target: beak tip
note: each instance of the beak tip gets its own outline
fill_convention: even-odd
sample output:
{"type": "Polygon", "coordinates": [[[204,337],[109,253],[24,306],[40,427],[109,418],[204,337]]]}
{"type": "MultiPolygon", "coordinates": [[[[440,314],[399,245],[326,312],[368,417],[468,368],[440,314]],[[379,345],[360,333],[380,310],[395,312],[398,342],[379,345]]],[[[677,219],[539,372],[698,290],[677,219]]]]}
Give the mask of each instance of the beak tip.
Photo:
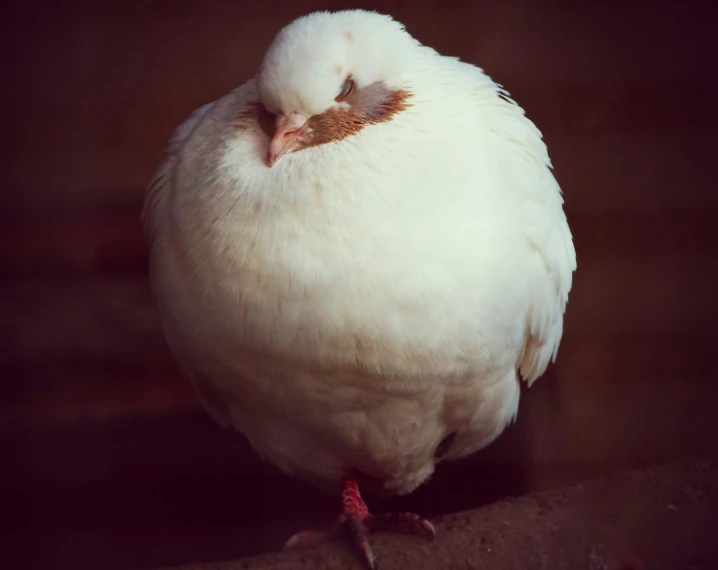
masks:
{"type": "Polygon", "coordinates": [[[288,117],[284,116],[280,116],[277,120],[276,131],[270,142],[267,154],[266,165],[269,168],[273,167],[285,154],[288,154],[301,147],[298,138],[305,130],[307,121],[302,115],[294,114],[288,117]]]}

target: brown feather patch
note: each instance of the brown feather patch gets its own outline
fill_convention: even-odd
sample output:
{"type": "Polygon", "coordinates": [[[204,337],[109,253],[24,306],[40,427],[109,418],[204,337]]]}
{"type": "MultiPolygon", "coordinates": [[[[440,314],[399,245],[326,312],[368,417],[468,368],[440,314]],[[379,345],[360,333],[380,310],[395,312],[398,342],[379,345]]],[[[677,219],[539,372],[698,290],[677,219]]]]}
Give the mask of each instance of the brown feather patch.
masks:
{"type": "MultiPolygon", "coordinates": [[[[374,125],[391,121],[396,115],[410,107],[411,92],[403,89],[391,91],[383,83],[375,83],[356,90],[345,100],[346,106],[332,108],[309,119],[308,128],[298,139],[302,146],[297,150],[342,140],[358,133],[368,125],[374,125]]],[[[272,139],[276,130],[276,117],[265,109],[259,101],[253,101],[246,105],[233,122],[233,127],[238,130],[259,129],[272,139]]]]}
{"type": "Polygon", "coordinates": [[[356,90],[346,101],[348,107],[336,107],[309,119],[309,129],[300,140],[305,147],[315,146],[341,140],[358,133],[365,127],[390,121],[399,113],[407,109],[410,105],[409,100],[412,94],[405,89],[390,91],[382,83],[376,83],[356,90]]]}

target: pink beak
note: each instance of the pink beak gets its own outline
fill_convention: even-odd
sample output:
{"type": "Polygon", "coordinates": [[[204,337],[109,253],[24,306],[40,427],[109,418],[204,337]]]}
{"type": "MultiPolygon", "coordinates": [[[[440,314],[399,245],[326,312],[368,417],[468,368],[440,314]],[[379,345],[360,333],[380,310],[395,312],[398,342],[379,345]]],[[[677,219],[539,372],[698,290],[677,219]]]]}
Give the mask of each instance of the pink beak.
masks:
{"type": "Polygon", "coordinates": [[[298,139],[307,127],[307,119],[298,113],[293,113],[287,116],[281,115],[276,118],[276,130],[269,146],[267,161],[267,166],[272,167],[282,156],[295,150],[300,146],[298,139]]]}

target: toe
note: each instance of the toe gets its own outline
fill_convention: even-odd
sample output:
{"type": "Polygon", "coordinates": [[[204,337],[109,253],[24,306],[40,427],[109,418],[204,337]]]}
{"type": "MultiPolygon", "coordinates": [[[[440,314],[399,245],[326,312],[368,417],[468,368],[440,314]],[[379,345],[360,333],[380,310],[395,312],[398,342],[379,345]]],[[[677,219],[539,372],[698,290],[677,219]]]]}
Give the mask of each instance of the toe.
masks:
{"type": "Polygon", "coordinates": [[[355,544],[366,561],[371,570],[377,570],[378,566],[377,561],[372,548],[369,535],[369,530],[365,522],[366,519],[356,516],[347,516],[347,523],[355,544]]]}
{"type": "Polygon", "coordinates": [[[433,539],[436,535],[435,527],[427,520],[413,513],[390,513],[379,515],[370,515],[369,519],[366,521],[371,530],[382,530],[395,531],[416,534],[420,535],[429,540],[433,539]]]}

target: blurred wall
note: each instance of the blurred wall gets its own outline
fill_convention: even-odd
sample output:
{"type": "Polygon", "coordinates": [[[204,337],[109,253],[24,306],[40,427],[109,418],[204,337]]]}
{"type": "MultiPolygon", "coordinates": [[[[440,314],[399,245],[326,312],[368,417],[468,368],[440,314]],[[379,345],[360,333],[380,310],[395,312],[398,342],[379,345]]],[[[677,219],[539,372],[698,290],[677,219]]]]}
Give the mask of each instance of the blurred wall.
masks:
{"type": "MultiPolygon", "coordinates": [[[[3,168],[0,172],[0,377],[4,385],[0,406],[7,481],[19,521],[9,529],[17,539],[8,556],[22,557],[27,566],[48,567],[48,560],[71,560],[76,568],[90,567],[111,552],[105,568],[139,568],[199,559],[224,558],[274,548],[306,518],[323,525],[336,505],[300,485],[277,491],[286,481],[256,459],[241,439],[212,425],[177,372],[161,337],[146,280],[146,253],[138,219],[144,189],[173,128],[194,109],[250,78],[275,31],[294,17],[315,9],[349,7],[349,3],[303,1],[284,4],[183,0],[179,1],[38,2],[4,8],[2,43],[6,59],[3,168]]],[[[718,195],[715,179],[718,87],[710,55],[709,16],[690,4],[510,0],[415,2],[388,0],[366,6],[393,13],[422,42],[478,65],[508,89],[544,133],[564,195],[579,259],[558,363],[523,396],[518,422],[493,446],[468,461],[446,468],[408,504],[432,513],[463,508],[510,494],[578,481],[619,467],[640,465],[718,449],[714,345],[718,195]]]]}

